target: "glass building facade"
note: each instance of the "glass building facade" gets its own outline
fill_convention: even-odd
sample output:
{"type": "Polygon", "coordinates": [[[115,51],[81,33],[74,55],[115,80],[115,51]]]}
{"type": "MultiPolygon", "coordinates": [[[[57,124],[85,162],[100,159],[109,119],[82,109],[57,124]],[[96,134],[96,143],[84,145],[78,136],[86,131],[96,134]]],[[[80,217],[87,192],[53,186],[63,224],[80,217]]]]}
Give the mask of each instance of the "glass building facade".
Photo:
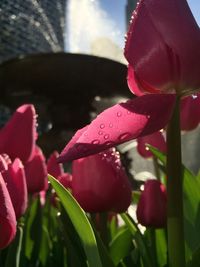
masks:
{"type": "Polygon", "coordinates": [[[55,52],[64,50],[65,17],[66,11],[66,0],[0,0],[0,23],[1,27],[0,38],[0,62],[26,54],[31,54],[41,52],[55,52]]]}

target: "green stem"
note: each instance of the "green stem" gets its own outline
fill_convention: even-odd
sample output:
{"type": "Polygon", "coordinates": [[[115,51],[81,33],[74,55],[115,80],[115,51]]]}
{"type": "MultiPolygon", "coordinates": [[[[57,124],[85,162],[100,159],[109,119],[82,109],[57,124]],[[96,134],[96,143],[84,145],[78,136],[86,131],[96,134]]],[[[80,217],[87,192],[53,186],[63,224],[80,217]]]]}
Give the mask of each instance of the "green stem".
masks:
{"type": "Polygon", "coordinates": [[[161,181],[161,177],[159,167],[158,160],[154,155],[153,157],[153,161],[154,169],[156,177],[158,180],[159,181],[161,181]]]}
{"type": "Polygon", "coordinates": [[[180,122],[180,99],[181,98],[177,97],[175,107],[173,112],[172,117],[169,123],[167,131],[167,192],[168,206],[167,210],[167,214],[168,220],[167,219],[168,241],[168,253],[169,267],[185,267],[185,256],[184,235],[183,212],[183,176],[182,172],[181,151],[181,145],[180,122]]]}

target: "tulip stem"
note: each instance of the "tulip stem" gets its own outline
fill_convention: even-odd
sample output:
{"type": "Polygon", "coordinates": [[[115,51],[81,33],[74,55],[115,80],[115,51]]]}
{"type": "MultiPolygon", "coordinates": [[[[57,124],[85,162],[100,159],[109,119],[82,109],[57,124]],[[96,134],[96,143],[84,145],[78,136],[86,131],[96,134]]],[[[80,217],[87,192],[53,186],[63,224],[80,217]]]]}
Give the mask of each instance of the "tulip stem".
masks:
{"type": "Polygon", "coordinates": [[[185,267],[185,256],[184,233],[183,208],[183,175],[182,171],[181,150],[181,145],[180,122],[180,98],[177,96],[176,102],[172,116],[170,121],[168,125],[167,134],[167,199],[168,201],[167,214],[168,246],[168,253],[169,267],[185,267]]]}

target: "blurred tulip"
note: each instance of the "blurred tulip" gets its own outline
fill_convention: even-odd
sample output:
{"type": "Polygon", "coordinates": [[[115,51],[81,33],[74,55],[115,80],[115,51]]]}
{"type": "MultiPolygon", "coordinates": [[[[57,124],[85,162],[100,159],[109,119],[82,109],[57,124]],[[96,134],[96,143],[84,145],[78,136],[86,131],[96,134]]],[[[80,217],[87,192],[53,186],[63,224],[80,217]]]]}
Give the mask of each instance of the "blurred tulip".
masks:
{"type": "Polygon", "coordinates": [[[148,149],[147,145],[150,145],[156,148],[160,151],[165,153],[167,149],[166,144],[166,142],[162,132],[158,131],[150,135],[144,136],[146,137],[141,137],[137,139],[137,150],[140,155],[145,158],[153,157],[153,156],[152,152],[148,149]]]}
{"type": "Polygon", "coordinates": [[[20,158],[24,164],[26,162],[31,158],[34,151],[35,142],[36,136],[36,115],[35,110],[33,105],[25,104],[27,105],[23,105],[17,109],[11,118],[7,123],[0,131],[0,154],[4,153],[8,154],[11,159],[20,158]]]}
{"type": "Polygon", "coordinates": [[[73,161],[72,170],[72,193],[84,210],[88,212],[98,212],[113,211],[118,213],[123,212],[127,209],[131,202],[131,186],[126,175],[121,163],[119,154],[114,148],[98,154],[88,157],[79,160],[73,161]]]}
{"type": "Polygon", "coordinates": [[[200,122],[200,94],[196,94],[198,95],[188,96],[182,99],[181,104],[181,114],[180,112],[181,118],[180,116],[181,122],[181,130],[183,130],[187,131],[192,130],[196,128],[200,122]]]}
{"type": "Polygon", "coordinates": [[[200,89],[200,77],[199,73],[200,65],[200,30],[193,16],[186,0],[170,0],[166,1],[156,0],[140,0],[135,11],[133,12],[132,19],[127,36],[125,48],[125,56],[129,64],[128,80],[130,88],[134,93],[138,95],[138,88],[143,92],[155,93],[162,92],[175,92],[183,94],[188,94],[200,89]]]}
{"type": "Polygon", "coordinates": [[[16,224],[17,224],[14,210],[6,185],[1,174],[0,175],[0,249],[2,249],[9,245],[11,243],[15,236],[16,232],[16,224]]]}
{"type": "Polygon", "coordinates": [[[144,191],[142,191],[137,208],[136,213],[138,221],[138,222],[144,226],[148,227],[159,228],[165,227],[167,222],[167,203],[166,190],[164,186],[157,180],[147,180],[144,185],[144,191]]]}
{"type": "Polygon", "coordinates": [[[20,218],[24,213],[26,210],[28,202],[28,197],[26,179],[25,174],[24,167],[20,159],[16,158],[13,162],[7,165],[7,164],[3,157],[0,154],[0,161],[1,165],[4,165],[4,170],[2,167],[0,171],[7,186],[8,191],[15,211],[16,219],[20,218]]]}
{"type": "Polygon", "coordinates": [[[57,157],[58,159],[59,153],[56,151],[54,151],[50,156],[47,162],[47,169],[48,173],[56,178],[57,178],[62,175],[64,174],[63,165],[57,162],[57,157]]]}
{"type": "Polygon", "coordinates": [[[28,161],[25,165],[25,171],[27,184],[28,192],[31,193],[39,193],[40,191],[47,190],[48,186],[47,175],[47,169],[45,161],[45,158],[40,148],[39,147],[35,147],[35,152],[33,156],[30,161],[28,161]]]}

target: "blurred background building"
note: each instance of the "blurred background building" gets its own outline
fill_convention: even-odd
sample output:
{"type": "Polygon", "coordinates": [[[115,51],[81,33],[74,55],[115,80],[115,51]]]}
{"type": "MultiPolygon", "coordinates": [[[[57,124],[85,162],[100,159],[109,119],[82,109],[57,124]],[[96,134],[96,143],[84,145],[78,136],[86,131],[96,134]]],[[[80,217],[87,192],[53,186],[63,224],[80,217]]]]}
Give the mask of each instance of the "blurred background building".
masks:
{"type": "Polygon", "coordinates": [[[51,51],[56,52],[64,50],[65,21],[67,0],[0,0],[0,23],[1,27],[0,42],[0,62],[4,61],[8,59],[20,56],[22,54],[29,54],[41,52],[49,52],[51,51]]]}

